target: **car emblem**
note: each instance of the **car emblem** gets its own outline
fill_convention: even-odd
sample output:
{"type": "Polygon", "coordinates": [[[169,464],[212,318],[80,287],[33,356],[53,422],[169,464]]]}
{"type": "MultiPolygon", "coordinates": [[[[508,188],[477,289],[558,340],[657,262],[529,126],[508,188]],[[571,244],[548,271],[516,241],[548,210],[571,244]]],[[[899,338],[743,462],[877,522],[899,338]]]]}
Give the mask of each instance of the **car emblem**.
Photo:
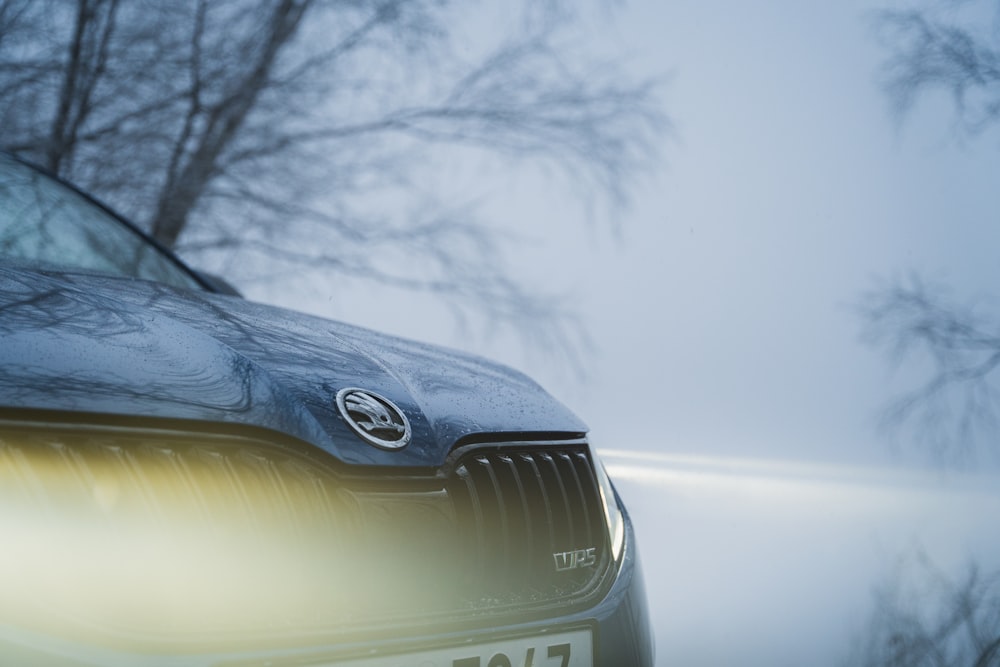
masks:
{"type": "Polygon", "coordinates": [[[411,436],[411,428],[407,417],[396,405],[386,398],[372,392],[356,388],[343,388],[336,394],[336,403],[347,424],[364,440],[374,446],[389,450],[400,450],[409,443],[411,436]]]}
{"type": "Polygon", "coordinates": [[[587,548],[564,552],[559,552],[553,553],[556,571],[563,571],[570,570],[582,567],[590,567],[596,565],[596,547],[589,547],[587,548]]]}

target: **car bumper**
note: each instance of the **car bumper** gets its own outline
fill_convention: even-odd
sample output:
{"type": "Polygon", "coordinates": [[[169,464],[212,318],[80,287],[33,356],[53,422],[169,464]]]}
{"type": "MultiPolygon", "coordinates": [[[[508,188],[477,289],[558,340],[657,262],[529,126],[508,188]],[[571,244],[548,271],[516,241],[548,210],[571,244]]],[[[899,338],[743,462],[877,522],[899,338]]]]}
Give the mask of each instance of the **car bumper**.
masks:
{"type": "Polygon", "coordinates": [[[634,533],[627,515],[625,544],[615,578],[606,595],[595,606],[560,617],[507,625],[487,630],[443,633],[417,638],[393,638],[373,644],[343,645],[318,645],[313,638],[308,647],[267,650],[166,654],[140,653],[90,645],[25,631],[10,625],[0,625],[0,663],[24,665],[94,666],[141,665],[170,667],[183,665],[249,667],[292,665],[334,666],[343,661],[357,660],[359,656],[371,657],[410,654],[436,647],[466,645],[473,646],[520,637],[536,637],[587,628],[592,633],[594,665],[602,667],[652,667],[654,660],[654,647],[642,574],[634,533]]]}

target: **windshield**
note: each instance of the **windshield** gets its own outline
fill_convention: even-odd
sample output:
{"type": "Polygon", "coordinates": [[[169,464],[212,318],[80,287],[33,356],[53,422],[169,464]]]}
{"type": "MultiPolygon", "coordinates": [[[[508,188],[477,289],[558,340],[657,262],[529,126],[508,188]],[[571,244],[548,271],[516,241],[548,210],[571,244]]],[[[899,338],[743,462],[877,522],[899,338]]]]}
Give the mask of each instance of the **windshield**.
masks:
{"type": "Polygon", "coordinates": [[[0,154],[0,259],[24,263],[33,267],[77,270],[150,280],[188,289],[201,289],[200,285],[177,261],[113,215],[83,195],[42,173],[6,155],[0,154]]]}

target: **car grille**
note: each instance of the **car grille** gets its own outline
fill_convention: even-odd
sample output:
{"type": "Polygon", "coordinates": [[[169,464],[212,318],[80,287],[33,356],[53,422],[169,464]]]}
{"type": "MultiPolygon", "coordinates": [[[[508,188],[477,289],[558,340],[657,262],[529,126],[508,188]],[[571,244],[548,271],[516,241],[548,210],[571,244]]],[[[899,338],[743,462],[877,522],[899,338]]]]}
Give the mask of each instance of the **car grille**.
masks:
{"type": "Polygon", "coordinates": [[[322,454],[251,438],[123,428],[11,426],[0,433],[0,528],[20,546],[0,555],[1,586],[22,595],[8,595],[0,607],[7,620],[62,623],[61,631],[85,626],[132,637],[183,638],[294,631],[361,634],[386,623],[450,625],[473,622],[495,622],[498,616],[530,617],[566,611],[589,601],[601,588],[610,562],[601,501],[586,443],[505,443],[457,449],[442,470],[421,474],[337,468],[322,454]]]}
{"type": "Polygon", "coordinates": [[[461,459],[449,482],[449,494],[457,511],[460,534],[466,536],[464,566],[459,569],[466,578],[466,586],[491,602],[508,599],[515,604],[523,599],[526,593],[533,597],[564,596],[586,588],[595,572],[597,563],[581,567],[579,562],[587,559],[587,549],[593,549],[595,562],[597,547],[604,547],[602,510],[590,461],[584,448],[558,448],[553,450],[480,453],[473,453],[461,459]]]}

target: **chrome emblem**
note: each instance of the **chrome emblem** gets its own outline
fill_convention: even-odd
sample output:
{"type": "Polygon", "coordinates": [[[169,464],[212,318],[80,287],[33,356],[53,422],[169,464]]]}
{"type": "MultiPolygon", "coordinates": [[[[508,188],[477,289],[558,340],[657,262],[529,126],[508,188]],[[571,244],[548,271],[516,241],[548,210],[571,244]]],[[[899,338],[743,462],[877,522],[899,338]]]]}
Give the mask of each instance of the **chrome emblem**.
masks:
{"type": "Polygon", "coordinates": [[[590,547],[588,548],[570,551],[553,553],[556,571],[563,571],[570,570],[582,567],[590,567],[596,565],[596,547],[590,547]]]}
{"type": "Polygon", "coordinates": [[[411,425],[404,413],[393,403],[386,398],[372,392],[356,388],[343,388],[336,394],[336,403],[347,424],[364,440],[374,446],[389,450],[400,450],[409,443],[411,436],[411,425]]]}

